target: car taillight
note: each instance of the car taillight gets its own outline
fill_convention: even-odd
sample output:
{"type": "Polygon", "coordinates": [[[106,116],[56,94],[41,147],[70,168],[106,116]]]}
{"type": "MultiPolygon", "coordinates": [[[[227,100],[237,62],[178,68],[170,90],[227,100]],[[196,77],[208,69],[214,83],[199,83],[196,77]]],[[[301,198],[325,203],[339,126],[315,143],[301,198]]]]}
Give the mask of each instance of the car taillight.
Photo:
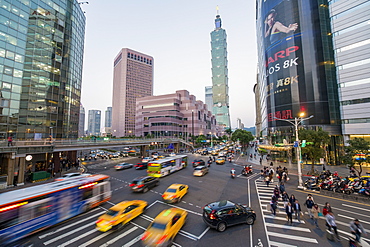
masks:
{"type": "Polygon", "coordinates": [[[140,188],[144,186],[144,184],[140,184],[142,185],[139,185],[136,187],[140,188]]]}
{"type": "Polygon", "coordinates": [[[142,236],[141,240],[145,240],[150,234],[151,233],[147,232],[142,236]]]}
{"type": "Polygon", "coordinates": [[[131,187],[135,186],[135,184],[131,183],[133,184],[128,185],[131,187]]]}
{"type": "Polygon", "coordinates": [[[163,243],[167,237],[167,235],[162,236],[159,240],[158,240],[156,244],[159,245],[163,243]]]}
{"type": "Polygon", "coordinates": [[[99,219],[96,223],[97,224],[103,221],[103,219],[99,219]]]}
{"type": "Polygon", "coordinates": [[[209,218],[213,220],[214,219],[216,219],[215,215],[212,213],[209,215],[209,218]]]}
{"type": "Polygon", "coordinates": [[[115,224],[116,222],[116,220],[114,220],[109,222],[112,224],[115,224]]]}

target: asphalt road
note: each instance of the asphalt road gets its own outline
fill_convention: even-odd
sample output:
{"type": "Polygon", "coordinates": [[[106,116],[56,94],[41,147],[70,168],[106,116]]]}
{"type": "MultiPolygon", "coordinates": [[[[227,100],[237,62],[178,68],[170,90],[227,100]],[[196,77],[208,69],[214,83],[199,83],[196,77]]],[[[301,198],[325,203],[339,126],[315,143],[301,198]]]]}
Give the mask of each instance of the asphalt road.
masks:
{"type": "MultiPolygon", "coordinates": [[[[124,161],[134,163],[139,161],[133,158],[122,158],[114,160],[100,160],[89,162],[87,166],[89,173],[103,173],[111,176],[112,197],[111,201],[97,208],[33,235],[29,239],[37,246],[141,246],[140,239],[145,230],[156,215],[164,209],[175,206],[188,210],[188,220],[174,241],[174,246],[287,246],[348,246],[347,236],[349,231],[348,224],[355,216],[360,219],[366,229],[370,232],[370,206],[363,204],[338,199],[312,193],[316,202],[322,207],[326,201],[331,202],[336,218],[339,231],[342,241],[338,242],[331,242],[326,239],[324,218],[319,221],[320,228],[316,228],[311,220],[305,215],[300,223],[295,221],[291,227],[286,223],[285,211],[278,211],[277,216],[272,216],[269,210],[269,203],[272,194],[273,184],[268,189],[257,173],[246,177],[242,176],[232,179],[229,174],[233,166],[240,175],[241,167],[230,162],[223,165],[211,165],[210,172],[203,177],[194,177],[192,173],[193,169],[190,163],[196,158],[200,158],[200,155],[189,155],[189,167],[161,179],[159,185],[146,193],[132,193],[128,185],[136,177],[146,175],[146,170],[137,170],[133,168],[120,171],[114,171],[114,164],[124,161]],[[250,205],[256,211],[257,219],[253,226],[241,225],[231,227],[222,233],[209,229],[202,219],[202,207],[206,204],[221,200],[228,200],[250,205]],[[102,233],[95,230],[95,222],[100,215],[113,205],[125,200],[135,200],[133,199],[147,200],[149,207],[145,214],[137,218],[122,230],[102,233]],[[170,205],[163,202],[161,196],[168,186],[174,183],[183,183],[189,185],[189,192],[178,204],[170,205]]],[[[303,204],[309,192],[296,190],[296,177],[292,176],[286,187],[288,194],[295,194],[304,210],[303,204]]],[[[365,235],[363,239],[370,242],[369,235],[365,235]]],[[[209,157],[201,157],[206,161],[209,157]]]]}

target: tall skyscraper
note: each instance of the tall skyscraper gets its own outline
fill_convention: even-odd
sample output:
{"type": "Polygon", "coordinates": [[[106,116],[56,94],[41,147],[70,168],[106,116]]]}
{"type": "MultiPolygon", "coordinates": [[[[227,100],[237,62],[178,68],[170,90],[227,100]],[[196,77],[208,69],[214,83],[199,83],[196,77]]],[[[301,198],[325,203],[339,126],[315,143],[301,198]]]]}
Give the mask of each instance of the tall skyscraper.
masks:
{"type": "Polygon", "coordinates": [[[89,110],[88,113],[88,135],[91,135],[100,136],[101,118],[101,111],[99,110],[89,110]]]}
{"type": "Polygon", "coordinates": [[[104,127],[111,127],[112,123],[112,107],[107,107],[107,110],[105,112],[105,123],[104,127]]]}
{"type": "Polygon", "coordinates": [[[355,1],[329,1],[329,6],[333,41],[334,45],[335,63],[337,71],[337,81],[338,85],[341,110],[342,130],[345,141],[357,137],[362,137],[370,141],[370,113],[369,109],[370,103],[370,37],[369,33],[370,27],[370,20],[369,16],[370,10],[370,1],[366,0],[359,0],[355,1]]]}
{"type": "Polygon", "coordinates": [[[83,137],[85,134],[85,109],[81,103],[80,105],[80,109],[79,124],[78,133],[78,137],[83,137]]]}
{"type": "Polygon", "coordinates": [[[215,30],[211,32],[211,36],[212,78],[212,86],[213,102],[212,111],[215,116],[218,123],[226,128],[230,128],[229,102],[228,89],[228,70],[227,51],[226,32],[221,26],[221,19],[218,13],[215,20],[215,30]]]}
{"type": "Polygon", "coordinates": [[[1,83],[0,130],[0,139],[5,139],[10,132],[14,139],[39,139],[48,137],[52,131],[54,138],[77,138],[78,132],[84,41],[85,25],[85,16],[76,0],[50,0],[46,1],[30,0],[20,0],[18,1],[2,1],[0,9],[0,79],[1,83]]]}
{"type": "Polygon", "coordinates": [[[147,96],[151,96],[153,93],[153,71],[154,59],[150,56],[127,48],[123,48],[114,59],[113,91],[112,108],[112,135],[119,137],[135,135],[135,121],[136,99],[147,96]]]}
{"type": "Polygon", "coordinates": [[[207,105],[208,109],[208,110],[212,111],[213,105],[213,99],[212,86],[206,86],[205,89],[205,104],[207,105]]]}

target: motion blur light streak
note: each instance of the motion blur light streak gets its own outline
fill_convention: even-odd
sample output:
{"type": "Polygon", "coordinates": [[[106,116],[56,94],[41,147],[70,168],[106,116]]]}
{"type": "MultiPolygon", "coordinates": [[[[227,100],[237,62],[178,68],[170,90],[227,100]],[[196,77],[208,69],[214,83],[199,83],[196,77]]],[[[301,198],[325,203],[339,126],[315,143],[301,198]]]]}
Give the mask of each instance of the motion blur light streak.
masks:
{"type": "Polygon", "coordinates": [[[0,212],[4,212],[4,211],[16,208],[26,204],[28,204],[28,202],[22,202],[22,203],[11,205],[6,207],[0,208],[0,212]]]}

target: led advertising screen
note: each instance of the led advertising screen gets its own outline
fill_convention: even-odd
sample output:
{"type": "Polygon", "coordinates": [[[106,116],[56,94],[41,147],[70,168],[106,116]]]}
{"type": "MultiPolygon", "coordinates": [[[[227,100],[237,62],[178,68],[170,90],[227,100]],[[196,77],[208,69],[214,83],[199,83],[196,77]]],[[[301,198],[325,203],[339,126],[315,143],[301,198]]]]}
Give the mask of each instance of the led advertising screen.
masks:
{"type": "Polygon", "coordinates": [[[268,125],[269,127],[290,125],[284,121],[278,121],[274,118],[292,119],[300,114],[298,113],[304,112],[306,116],[314,115],[314,118],[309,120],[309,124],[330,124],[328,108],[327,86],[325,78],[325,71],[322,66],[324,61],[322,54],[320,23],[318,18],[314,18],[318,15],[318,6],[315,7],[314,0],[259,0],[258,24],[257,28],[259,35],[263,40],[259,42],[262,46],[263,56],[260,55],[260,70],[263,74],[263,85],[267,94],[266,103],[268,114],[268,125]]]}

